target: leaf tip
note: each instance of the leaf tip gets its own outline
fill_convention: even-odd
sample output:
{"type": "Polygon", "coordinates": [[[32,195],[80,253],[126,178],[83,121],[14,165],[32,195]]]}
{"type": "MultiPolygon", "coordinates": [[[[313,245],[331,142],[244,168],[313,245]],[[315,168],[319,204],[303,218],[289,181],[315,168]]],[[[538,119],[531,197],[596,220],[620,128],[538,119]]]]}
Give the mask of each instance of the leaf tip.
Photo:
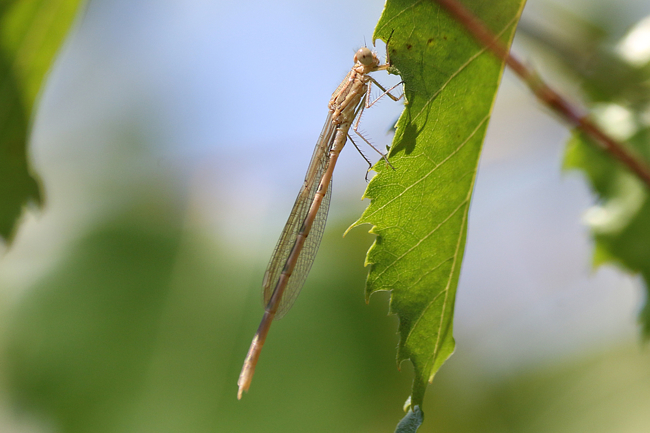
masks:
{"type": "Polygon", "coordinates": [[[408,411],[402,420],[401,419],[396,428],[395,433],[415,433],[418,429],[422,423],[424,418],[424,414],[418,405],[411,408],[410,405],[410,396],[407,402],[408,406],[406,410],[408,411]]]}

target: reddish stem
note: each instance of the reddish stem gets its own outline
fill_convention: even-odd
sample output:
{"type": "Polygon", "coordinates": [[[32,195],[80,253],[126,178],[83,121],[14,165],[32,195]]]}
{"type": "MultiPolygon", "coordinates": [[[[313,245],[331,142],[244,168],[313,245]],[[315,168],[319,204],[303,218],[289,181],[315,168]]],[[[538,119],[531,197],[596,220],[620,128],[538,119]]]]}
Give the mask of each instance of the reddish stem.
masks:
{"type": "Polygon", "coordinates": [[[571,124],[580,129],[597,144],[626,166],[650,187],[650,170],[647,165],[636,157],[622,144],[608,135],[593,122],[580,110],[546,84],[530,69],[510,53],[508,49],[487,26],[459,2],[455,0],[434,0],[443,7],[477,39],[480,43],[493,52],[495,56],[503,61],[523,80],[537,97],[541,101],[571,124]]]}

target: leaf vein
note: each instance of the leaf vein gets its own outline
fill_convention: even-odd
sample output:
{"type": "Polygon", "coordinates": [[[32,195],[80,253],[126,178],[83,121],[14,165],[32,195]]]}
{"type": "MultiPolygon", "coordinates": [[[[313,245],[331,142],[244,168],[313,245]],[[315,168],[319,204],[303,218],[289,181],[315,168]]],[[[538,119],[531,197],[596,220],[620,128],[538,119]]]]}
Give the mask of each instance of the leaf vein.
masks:
{"type": "MultiPolygon", "coordinates": [[[[449,288],[449,279],[447,285],[445,289],[435,296],[427,305],[419,315],[419,316],[412,326],[410,330],[405,339],[404,344],[405,346],[411,335],[426,312],[435,301],[440,295],[447,292],[449,288]]],[[[454,215],[468,202],[468,197],[460,203],[460,204],[450,215],[429,234],[424,238],[418,244],[428,237],[446,222],[454,215]]],[[[456,261],[458,246],[453,257],[452,270],[452,274],[456,261]]],[[[446,298],[443,304],[444,306],[446,303],[446,298]]],[[[438,340],[436,343],[436,347],[437,349],[438,340]]],[[[435,351],[434,354],[435,357],[435,351]]]]}
{"type": "Polygon", "coordinates": [[[437,265],[420,276],[420,278],[413,283],[412,286],[414,286],[418,284],[427,276],[436,270],[444,264],[450,260],[453,260],[453,256],[442,261],[437,265]]]}
{"type": "MultiPolygon", "coordinates": [[[[447,86],[451,81],[467,67],[477,58],[487,50],[487,46],[484,46],[472,56],[462,65],[453,73],[451,74],[449,78],[429,99],[423,106],[421,110],[413,118],[411,122],[414,122],[425,110],[433,101],[447,86]]],[[[508,22],[501,31],[496,34],[496,39],[499,39],[512,24],[516,21],[518,17],[516,16],[508,22]]]]}
{"type": "MultiPolygon", "coordinates": [[[[445,290],[445,299],[443,302],[443,308],[441,313],[437,336],[432,357],[430,358],[430,362],[434,363],[440,347],[441,330],[443,326],[447,303],[447,297],[449,292],[449,288],[458,262],[458,257],[462,239],[468,216],[468,211],[463,216],[461,227],[458,238],[452,266],[445,290]]],[[[476,177],[477,170],[476,169],[467,195],[465,201],[469,203],[476,177]]]]}
{"type": "Polygon", "coordinates": [[[465,198],[459,205],[456,209],[452,212],[441,222],[426,235],[415,244],[389,264],[377,275],[374,278],[375,280],[379,278],[396,263],[419,246],[423,242],[436,232],[440,228],[455,215],[458,210],[468,201],[465,198]]]}
{"type": "Polygon", "coordinates": [[[467,137],[463,142],[459,144],[455,150],[448,155],[445,159],[438,163],[426,174],[412,184],[407,187],[399,194],[372,212],[365,217],[366,220],[370,219],[371,217],[385,208],[393,202],[402,196],[408,191],[423,181],[435,172],[439,167],[445,163],[462,149],[467,142],[476,134],[481,127],[490,117],[488,114],[479,122],[475,128],[467,137]]]}

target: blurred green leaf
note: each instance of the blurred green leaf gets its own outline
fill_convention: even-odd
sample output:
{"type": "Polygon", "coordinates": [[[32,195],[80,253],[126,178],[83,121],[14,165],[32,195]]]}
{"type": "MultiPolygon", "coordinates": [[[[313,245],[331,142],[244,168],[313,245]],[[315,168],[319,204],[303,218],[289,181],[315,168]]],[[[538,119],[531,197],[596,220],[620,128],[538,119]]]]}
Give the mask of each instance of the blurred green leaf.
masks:
{"type": "Polygon", "coordinates": [[[76,14],[81,0],[47,0],[17,1],[2,1],[0,8],[0,239],[10,239],[23,206],[29,202],[41,203],[41,192],[35,176],[31,171],[27,160],[26,151],[28,132],[36,100],[44,78],[76,14]]]}
{"type": "Polygon", "coordinates": [[[153,356],[162,313],[169,295],[171,277],[178,247],[178,238],[172,234],[164,234],[120,221],[96,231],[79,243],[70,257],[62,262],[53,273],[33,287],[14,312],[6,354],[10,385],[16,402],[43,415],[54,422],[57,430],[68,432],[102,432],[119,431],[115,424],[128,417],[144,386],[153,356]]]}
{"type": "MultiPolygon", "coordinates": [[[[575,133],[568,144],[564,164],[565,169],[580,169],[585,173],[594,191],[599,196],[599,203],[589,210],[586,219],[595,240],[594,265],[597,266],[611,262],[628,271],[641,274],[646,284],[646,288],[650,286],[650,204],[647,187],[634,175],[604,152],[595,146],[580,133],[575,133]]],[[[626,143],[642,157],[650,161],[650,129],[646,128],[637,133],[626,143]]],[[[650,307],[647,301],[641,317],[644,335],[650,338],[650,307]]]]}
{"type": "MultiPolygon", "coordinates": [[[[410,359],[414,365],[415,377],[411,397],[412,405],[421,407],[427,383],[454,350],[452,327],[455,296],[465,244],[468,212],[480,151],[503,68],[502,63],[489,53],[434,2],[397,0],[388,2],[376,28],[374,37],[386,40],[390,37],[389,50],[391,61],[402,74],[407,101],[406,108],[399,120],[390,156],[395,171],[380,162],[376,168],[378,173],[371,181],[364,196],[373,200],[356,224],[373,224],[371,231],[378,237],[368,253],[367,264],[371,265],[366,288],[367,297],[378,291],[392,291],[390,312],[398,315],[400,339],[397,360],[410,359]]],[[[524,2],[520,0],[486,2],[476,0],[463,2],[509,46],[524,2]]]]}
{"type": "MultiPolygon", "coordinates": [[[[566,13],[557,17],[571,24],[573,35],[569,41],[561,41],[552,35],[537,33],[531,34],[535,39],[544,43],[579,79],[587,101],[593,104],[593,118],[605,131],[621,141],[641,160],[650,161],[650,130],[646,116],[650,106],[650,62],[640,63],[631,62],[622,54],[620,48],[635,29],[646,28],[648,24],[647,17],[630,27],[630,32],[618,41],[612,41],[607,37],[615,31],[606,25],[613,25],[606,19],[601,20],[601,38],[588,39],[580,18],[566,13]]],[[[593,261],[595,266],[612,263],[629,272],[641,275],[646,284],[646,288],[650,287],[650,204],[648,200],[648,188],[633,174],[578,131],[574,133],[567,146],[563,168],[583,170],[599,202],[587,212],[585,219],[592,232],[595,243],[593,261]]],[[[646,338],[650,338],[650,305],[647,301],[641,313],[642,330],[646,338]]]]}

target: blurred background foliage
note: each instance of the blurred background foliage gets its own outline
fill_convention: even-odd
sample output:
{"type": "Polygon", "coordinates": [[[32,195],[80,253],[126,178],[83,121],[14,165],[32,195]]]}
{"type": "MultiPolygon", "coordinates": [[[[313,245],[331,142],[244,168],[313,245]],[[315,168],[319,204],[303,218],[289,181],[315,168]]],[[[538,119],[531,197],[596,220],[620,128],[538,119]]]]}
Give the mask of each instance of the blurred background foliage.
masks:
{"type": "MultiPolygon", "coordinates": [[[[306,4],[300,2],[227,4],[204,2],[93,0],[64,47],[42,94],[31,135],[30,157],[45,185],[47,205],[43,211],[27,213],[10,249],[5,247],[0,263],[0,432],[110,432],[393,431],[410,388],[410,365],[395,369],[396,321],[386,316],[388,296],[379,293],[365,305],[363,259],[372,239],[362,228],[340,237],[363,209],[364,161],[347,148],[335,175],[331,218],[311,276],[293,310],[273,327],[250,392],[237,402],[236,381],[247,347],[261,316],[260,285],[266,262],[299,186],[326,109],[324,103],[347,70],[355,49],[370,35],[381,10],[381,2],[306,4]]],[[[425,400],[423,432],[646,432],[650,423],[650,362],[635,322],[644,295],[641,283],[608,266],[590,272],[591,246],[580,216],[595,201],[580,176],[562,175],[559,169],[569,132],[535,103],[520,83],[507,73],[496,105],[477,182],[456,309],[457,352],[440,371],[425,400]]],[[[559,35],[567,46],[580,46],[559,18],[589,22],[599,36],[584,38],[596,47],[615,46],[650,9],[646,2],[572,2],[559,9],[545,0],[530,1],[522,21],[559,35]]],[[[540,49],[540,41],[518,36],[514,50],[530,54],[543,75],[576,95],[580,80],[571,76],[556,50],[540,49]]],[[[363,126],[379,145],[389,143],[383,132],[400,110],[398,104],[383,103],[364,116],[363,126]]],[[[634,93],[621,77],[617,90],[590,83],[601,94],[634,93]]]]}
{"type": "MultiPolygon", "coordinates": [[[[550,11],[568,28],[562,36],[531,25],[523,26],[522,32],[553,56],[571,81],[579,83],[582,96],[597,122],[612,136],[625,145],[642,161],[650,161],[650,16],[645,17],[628,28],[623,35],[617,34],[608,22],[607,10],[599,10],[588,20],[559,8],[550,11]]],[[[583,170],[599,202],[589,210],[585,220],[594,238],[594,266],[613,263],[630,272],[641,275],[645,282],[646,288],[650,289],[650,205],[648,201],[647,186],[590,141],[577,130],[567,148],[564,164],[565,169],[583,170]]],[[[645,337],[650,339],[650,303],[646,303],[640,317],[645,337]]]]}

